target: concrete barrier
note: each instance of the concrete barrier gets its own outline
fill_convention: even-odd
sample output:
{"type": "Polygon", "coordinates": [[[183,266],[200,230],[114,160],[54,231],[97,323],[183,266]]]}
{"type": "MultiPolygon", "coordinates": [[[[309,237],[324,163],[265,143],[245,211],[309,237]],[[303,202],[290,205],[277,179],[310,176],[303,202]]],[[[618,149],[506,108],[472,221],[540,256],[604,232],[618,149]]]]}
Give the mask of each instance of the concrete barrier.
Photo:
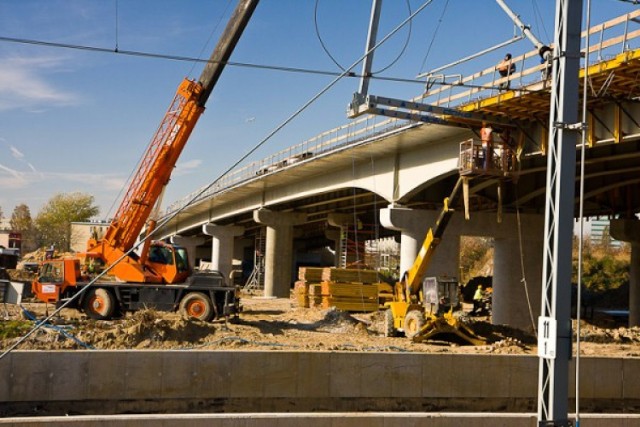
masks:
{"type": "MultiPolygon", "coordinates": [[[[289,427],[405,427],[458,427],[464,425],[476,427],[537,427],[536,414],[492,413],[277,413],[251,413],[247,414],[190,414],[144,415],[83,416],[0,419],[0,427],[37,427],[46,425],[48,427],[259,427],[266,426],[289,427]]],[[[580,427],[640,427],[640,415],[587,414],[580,418],[580,427]]]]}
{"type": "MultiPolygon", "coordinates": [[[[0,416],[69,415],[144,413],[351,412],[498,412],[533,413],[537,407],[538,358],[533,356],[393,353],[217,351],[15,351],[0,361],[0,416]]],[[[581,407],[584,412],[640,413],[640,359],[585,358],[581,358],[581,407]]]]}

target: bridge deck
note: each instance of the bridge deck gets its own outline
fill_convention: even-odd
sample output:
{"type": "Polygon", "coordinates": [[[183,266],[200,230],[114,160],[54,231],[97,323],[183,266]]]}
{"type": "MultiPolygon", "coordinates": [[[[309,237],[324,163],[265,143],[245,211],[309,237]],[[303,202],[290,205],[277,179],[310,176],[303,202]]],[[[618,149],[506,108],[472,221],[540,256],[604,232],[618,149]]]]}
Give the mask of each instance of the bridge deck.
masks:
{"type": "MultiPolygon", "coordinates": [[[[434,105],[458,108],[465,111],[478,111],[519,121],[538,122],[545,128],[549,110],[549,81],[543,78],[542,73],[547,65],[541,64],[537,49],[513,58],[518,71],[506,78],[500,78],[495,65],[452,82],[439,81],[436,77],[427,80],[428,91],[411,100],[434,105]],[[499,86],[508,80],[511,88],[507,90],[500,90],[499,86]]],[[[598,37],[599,41],[591,45],[589,50],[596,58],[588,69],[591,92],[588,103],[591,115],[590,120],[598,120],[596,108],[608,104],[640,100],[640,29],[634,29],[640,22],[640,9],[632,12],[593,27],[583,33],[583,39],[589,34],[591,38],[598,37]]],[[[331,129],[261,160],[241,167],[230,172],[199,196],[198,200],[207,199],[230,189],[305,162],[313,161],[315,157],[337,151],[366,140],[411,126],[411,122],[401,119],[367,115],[339,127],[331,129]]],[[[618,129],[611,130],[606,125],[598,138],[594,132],[595,126],[590,126],[589,143],[594,144],[600,139],[617,142],[636,139],[639,135],[625,135],[618,129]]],[[[169,206],[167,214],[175,211],[192,201],[198,190],[169,206]]],[[[622,108],[623,112],[639,127],[638,120],[622,108]]],[[[585,73],[584,66],[580,72],[581,78],[585,73]]]]}

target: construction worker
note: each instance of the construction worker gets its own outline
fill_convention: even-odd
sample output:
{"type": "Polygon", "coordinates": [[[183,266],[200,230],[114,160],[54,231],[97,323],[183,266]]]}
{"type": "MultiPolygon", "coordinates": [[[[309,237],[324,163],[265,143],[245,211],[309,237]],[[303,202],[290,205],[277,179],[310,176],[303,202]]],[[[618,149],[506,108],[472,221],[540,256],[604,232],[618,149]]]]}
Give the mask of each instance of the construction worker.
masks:
{"type": "Polygon", "coordinates": [[[480,131],[480,135],[482,144],[483,151],[484,163],[483,167],[485,171],[489,170],[492,164],[491,160],[492,156],[493,148],[493,130],[490,124],[483,122],[482,127],[480,131]]]}
{"type": "MultiPolygon", "coordinates": [[[[507,77],[514,73],[516,69],[515,65],[512,61],[512,55],[509,53],[507,53],[502,61],[498,64],[497,69],[499,73],[502,78],[507,77]]],[[[499,88],[503,90],[505,89],[509,89],[510,85],[509,81],[499,84],[499,88]]]]}
{"type": "Polygon", "coordinates": [[[478,285],[473,297],[473,313],[478,313],[481,309],[482,304],[482,300],[484,296],[483,287],[482,285],[478,285]]]}

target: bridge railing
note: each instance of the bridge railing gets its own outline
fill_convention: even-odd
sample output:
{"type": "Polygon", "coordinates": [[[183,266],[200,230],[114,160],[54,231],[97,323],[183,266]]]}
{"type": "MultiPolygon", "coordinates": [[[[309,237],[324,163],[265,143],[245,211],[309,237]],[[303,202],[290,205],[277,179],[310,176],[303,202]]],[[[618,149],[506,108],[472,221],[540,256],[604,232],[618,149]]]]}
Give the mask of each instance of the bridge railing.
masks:
{"type": "Polygon", "coordinates": [[[231,171],[223,176],[205,191],[201,188],[168,206],[164,214],[169,214],[181,208],[189,202],[201,200],[222,192],[236,185],[283,169],[300,162],[353,144],[358,142],[393,130],[407,125],[408,121],[395,118],[367,115],[341,126],[324,132],[301,143],[287,148],[258,161],[246,165],[231,171]]]}
{"type": "MultiPolygon", "coordinates": [[[[226,174],[204,192],[200,189],[173,203],[166,210],[167,215],[190,203],[200,192],[197,201],[222,192],[236,185],[277,171],[297,163],[376,136],[407,125],[408,121],[394,118],[366,115],[341,126],[328,130],[301,143],[282,150],[263,159],[238,168],[226,174]]],[[[445,77],[432,76],[427,79],[428,91],[412,99],[413,101],[448,107],[457,107],[500,94],[504,89],[500,90],[500,85],[509,85],[511,89],[524,89],[545,79],[544,73],[548,65],[542,62],[536,49],[512,58],[517,70],[507,77],[500,77],[496,65],[487,68],[468,76],[459,75],[455,80],[446,81],[445,77]]],[[[594,26],[582,33],[583,40],[590,34],[590,54],[595,54],[592,58],[592,63],[604,61],[630,50],[640,48],[640,9],[594,26]]]]}

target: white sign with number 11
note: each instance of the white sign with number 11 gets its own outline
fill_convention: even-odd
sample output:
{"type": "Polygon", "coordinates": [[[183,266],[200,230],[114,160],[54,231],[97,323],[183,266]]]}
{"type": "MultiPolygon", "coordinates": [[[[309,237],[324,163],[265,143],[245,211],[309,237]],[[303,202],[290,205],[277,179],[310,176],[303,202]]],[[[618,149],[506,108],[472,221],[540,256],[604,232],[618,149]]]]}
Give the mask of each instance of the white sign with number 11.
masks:
{"type": "Polygon", "coordinates": [[[555,319],[548,317],[540,316],[538,320],[538,356],[547,359],[555,359],[556,355],[557,322],[555,319]]]}

